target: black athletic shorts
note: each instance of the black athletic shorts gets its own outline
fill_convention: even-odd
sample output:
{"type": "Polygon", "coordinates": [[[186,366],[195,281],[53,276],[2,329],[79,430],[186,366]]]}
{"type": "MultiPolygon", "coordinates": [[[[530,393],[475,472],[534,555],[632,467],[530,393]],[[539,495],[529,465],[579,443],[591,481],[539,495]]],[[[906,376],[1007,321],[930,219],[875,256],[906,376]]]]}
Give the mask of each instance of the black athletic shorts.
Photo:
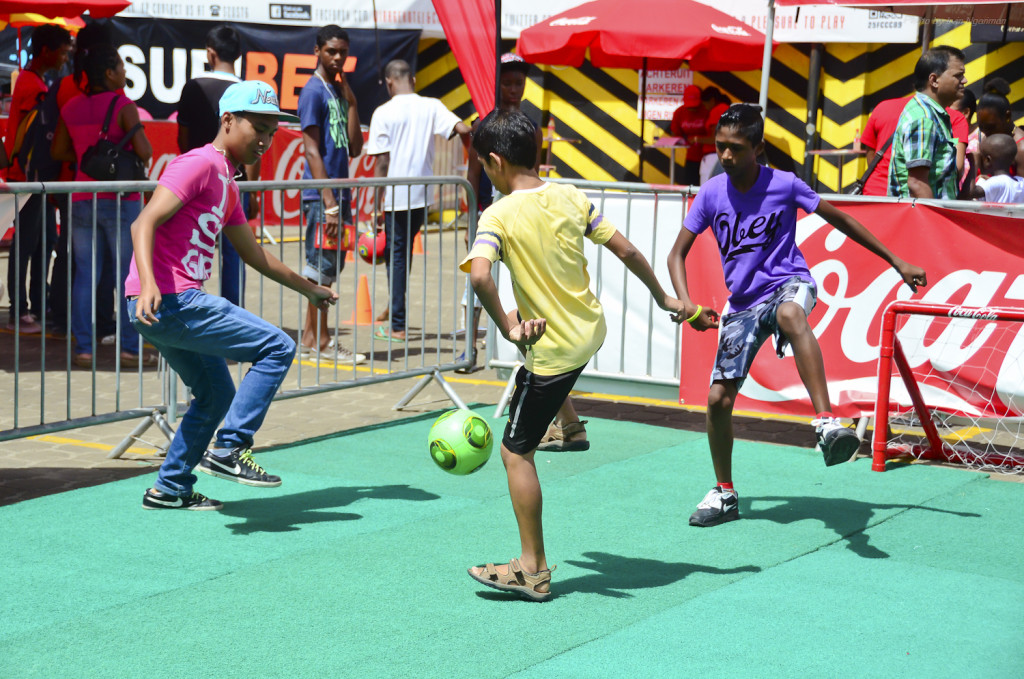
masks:
{"type": "Polygon", "coordinates": [[[520,455],[531,453],[536,449],[562,404],[568,396],[585,366],[567,373],[549,376],[537,375],[522,367],[517,371],[515,382],[515,390],[509,406],[509,419],[504,432],[502,443],[510,452],[520,455]]]}

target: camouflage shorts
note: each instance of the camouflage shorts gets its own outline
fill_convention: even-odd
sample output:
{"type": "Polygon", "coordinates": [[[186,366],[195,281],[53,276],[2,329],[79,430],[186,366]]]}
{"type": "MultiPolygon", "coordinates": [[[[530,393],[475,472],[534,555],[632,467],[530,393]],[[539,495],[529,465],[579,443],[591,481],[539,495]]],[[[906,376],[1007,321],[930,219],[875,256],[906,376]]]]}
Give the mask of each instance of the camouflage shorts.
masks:
{"type": "Polygon", "coordinates": [[[757,352],[768,337],[774,336],[778,356],[782,358],[789,343],[778,327],[775,313],[782,302],[792,301],[800,305],[808,315],[816,303],[816,288],[813,282],[794,276],[786,281],[771,298],[752,308],[724,315],[721,320],[718,348],[711,380],[735,380],[740,386],[746,378],[757,352]]]}

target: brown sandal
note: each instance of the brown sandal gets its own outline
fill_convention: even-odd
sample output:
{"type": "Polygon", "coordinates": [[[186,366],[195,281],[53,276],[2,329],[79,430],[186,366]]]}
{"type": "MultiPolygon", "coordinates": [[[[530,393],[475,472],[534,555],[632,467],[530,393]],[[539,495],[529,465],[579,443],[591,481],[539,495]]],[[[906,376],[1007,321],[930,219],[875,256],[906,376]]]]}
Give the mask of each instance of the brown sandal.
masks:
{"type": "Polygon", "coordinates": [[[586,438],[586,431],[584,426],[588,421],[569,422],[563,428],[556,423],[552,422],[537,449],[541,451],[554,451],[569,452],[589,450],[590,445],[586,438]]]}
{"type": "Polygon", "coordinates": [[[545,584],[550,585],[551,574],[558,566],[532,573],[524,572],[518,559],[512,558],[508,564],[508,572],[504,574],[498,572],[493,563],[488,563],[484,566],[478,568],[484,569],[479,573],[474,573],[472,567],[466,571],[475,580],[487,586],[498,590],[514,592],[526,598],[536,601],[544,601],[551,597],[551,591],[537,592],[537,588],[545,584]]]}

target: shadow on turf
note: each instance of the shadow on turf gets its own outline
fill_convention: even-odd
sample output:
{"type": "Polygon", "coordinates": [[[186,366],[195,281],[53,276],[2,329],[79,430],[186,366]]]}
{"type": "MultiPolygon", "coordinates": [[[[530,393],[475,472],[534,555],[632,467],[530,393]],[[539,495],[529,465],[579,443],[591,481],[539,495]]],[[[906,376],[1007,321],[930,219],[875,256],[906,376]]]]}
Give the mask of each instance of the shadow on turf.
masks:
{"type": "Polygon", "coordinates": [[[867,530],[877,510],[904,510],[917,509],[953,515],[966,518],[980,518],[980,514],[939,509],[920,505],[867,503],[843,498],[764,496],[762,497],[740,497],[740,511],[742,520],[764,520],[782,524],[787,524],[805,520],[820,520],[825,526],[847,542],[847,549],[864,558],[888,558],[889,554],[870,544],[867,530]],[[754,509],[756,503],[766,503],[772,506],[754,509]]]}
{"type": "MultiPolygon", "coordinates": [[[[552,583],[554,598],[572,593],[585,593],[617,598],[631,598],[635,596],[627,591],[667,586],[681,580],[694,573],[708,573],[718,575],[761,572],[761,568],[753,565],[735,568],[725,568],[681,562],[666,562],[652,559],[627,557],[601,552],[586,552],[582,554],[589,561],[565,560],[566,564],[593,571],[594,573],[562,580],[554,577],[552,583]]],[[[482,598],[494,600],[508,600],[510,595],[483,591],[476,593],[482,598]]]]}
{"type": "Polygon", "coordinates": [[[227,502],[220,514],[245,519],[244,523],[227,524],[235,534],[249,534],[257,532],[283,532],[299,530],[301,525],[330,521],[344,521],[361,519],[363,515],[354,513],[323,511],[333,508],[344,507],[362,499],[389,500],[425,501],[440,499],[438,495],[406,485],[388,485],[384,486],[341,486],[286,495],[227,502]]]}

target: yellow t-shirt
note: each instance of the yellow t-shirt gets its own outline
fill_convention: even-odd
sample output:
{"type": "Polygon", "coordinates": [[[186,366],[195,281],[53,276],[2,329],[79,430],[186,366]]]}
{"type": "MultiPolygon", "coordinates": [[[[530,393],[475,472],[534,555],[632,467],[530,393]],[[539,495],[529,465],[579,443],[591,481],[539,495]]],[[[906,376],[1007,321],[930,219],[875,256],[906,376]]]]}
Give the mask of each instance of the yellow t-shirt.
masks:
{"type": "Polygon", "coordinates": [[[547,322],[546,332],[527,354],[526,368],[537,375],[556,375],[572,371],[586,364],[603,343],[606,333],[606,325],[601,304],[591,290],[583,244],[584,236],[598,244],[606,243],[617,230],[600,215],[585,194],[571,185],[544,183],[540,188],[515,191],[496,202],[481,214],[476,239],[471,250],[460,266],[462,271],[469,272],[473,258],[485,258],[492,262],[500,260],[509,270],[519,313],[523,319],[545,318],[547,322]]]}

